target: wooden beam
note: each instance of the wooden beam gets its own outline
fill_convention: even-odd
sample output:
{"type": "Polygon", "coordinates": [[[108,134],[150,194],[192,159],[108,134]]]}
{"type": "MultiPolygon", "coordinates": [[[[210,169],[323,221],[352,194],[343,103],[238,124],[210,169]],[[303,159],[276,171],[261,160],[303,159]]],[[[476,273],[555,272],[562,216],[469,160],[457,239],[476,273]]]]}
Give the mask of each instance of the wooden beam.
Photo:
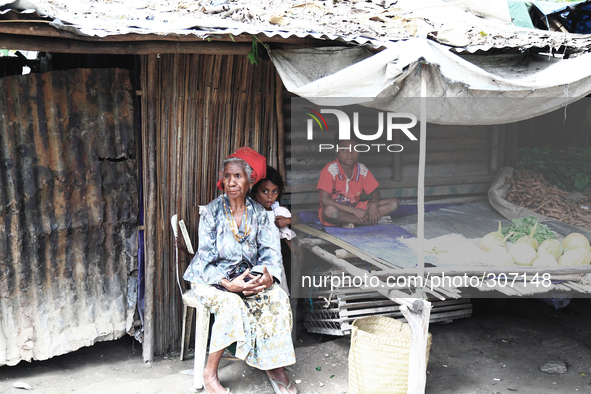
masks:
{"type": "Polygon", "coordinates": [[[203,41],[197,42],[185,42],[179,41],[175,42],[157,41],[123,42],[93,41],[87,41],[68,39],[4,34],[0,36],[0,47],[8,49],[37,51],[57,53],[101,54],[136,55],[140,54],[147,55],[180,53],[191,54],[230,55],[246,55],[252,50],[252,43],[212,42],[203,41]]]}
{"type": "MultiPolygon", "coordinates": [[[[456,185],[476,183],[490,183],[495,177],[491,175],[484,175],[480,176],[452,177],[442,177],[430,179],[425,179],[425,186],[435,186],[456,185]]],[[[411,180],[401,180],[400,182],[388,181],[380,182],[380,189],[415,187],[417,186],[417,179],[411,180]]],[[[297,185],[297,189],[298,193],[313,192],[317,192],[317,183],[306,183],[308,184],[297,185]]],[[[292,193],[291,187],[286,187],[286,193],[292,193]]]]}

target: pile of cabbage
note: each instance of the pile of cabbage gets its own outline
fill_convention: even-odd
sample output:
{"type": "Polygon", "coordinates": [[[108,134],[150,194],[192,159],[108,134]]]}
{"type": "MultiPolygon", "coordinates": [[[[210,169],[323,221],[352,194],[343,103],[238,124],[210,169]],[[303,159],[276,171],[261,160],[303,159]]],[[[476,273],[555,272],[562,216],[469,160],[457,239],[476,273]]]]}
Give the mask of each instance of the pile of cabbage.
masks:
{"type": "Polygon", "coordinates": [[[497,266],[509,266],[513,265],[543,267],[575,266],[591,264],[591,249],[589,241],[585,236],[579,233],[572,233],[566,236],[561,242],[557,240],[551,230],[546,226],[539,223],[535,217],[530,216],[524,219],[514,220],[512,226],[503,229],[500,221],[498,230],[490,233],[481,239],[480,244],[481,249],[488,252],[489,264],[497,266]],[[507,251],[506,242],[511,239],[516,243],[507,251]]]}

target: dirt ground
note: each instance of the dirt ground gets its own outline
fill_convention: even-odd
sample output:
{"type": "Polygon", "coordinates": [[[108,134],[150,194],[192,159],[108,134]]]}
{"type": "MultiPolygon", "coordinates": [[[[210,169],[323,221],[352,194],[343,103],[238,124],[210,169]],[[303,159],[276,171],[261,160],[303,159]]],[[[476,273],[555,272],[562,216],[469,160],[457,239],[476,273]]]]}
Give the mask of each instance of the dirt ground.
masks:
{"type": "MultiPolygon", "coordinates": [[[[475,299],[473,316],[446,324],[434,324],[429,328],[434,337],[428,366],[426,394],[460,393],[479,394],[519,393],[524,394],[565,393],[591,393],[591,299],[574,299],[566,308],[558,310],[536,299],[510,299],[506,301],[475,299]],[[539,367],[550,361],[564,361],[568,371],[561,374],[548,374],[539,371],[539,367]]],[[[193,377],[181,372],[192,368],[192,360],[179,361],[177,354],[158,358],[150,365],[143,364],[141,353],[141,346],[128,336],[117,341],[102,343],[45,361],[29,363],[23,362],[15,367],[0,367],[0,393],[22,393],[26,390],[14,388],[14,383],[23,382],[31,386],[34,392],[50,394],[67,393],[115,394],[189,393],[193,377]]],[[[299,331],[296,349],[297,364],[289,368],[289,375],[297,382],[300,393],[348,393],[347,357],[350,344],[349,338],[314,335],[299,331]]],[[[274,393],[263,372],[253,369],[238,361],[222,360],[219,379],[236,394],[257,393],[274,393]]]]}

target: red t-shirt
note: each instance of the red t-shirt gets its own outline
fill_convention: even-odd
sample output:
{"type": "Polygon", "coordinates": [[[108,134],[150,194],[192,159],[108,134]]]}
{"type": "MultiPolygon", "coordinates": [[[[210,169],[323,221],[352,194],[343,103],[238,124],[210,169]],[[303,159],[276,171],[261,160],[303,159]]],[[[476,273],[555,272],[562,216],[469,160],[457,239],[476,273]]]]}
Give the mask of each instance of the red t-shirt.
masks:
{"type": "MultiPolygon", "coordinates": [[[[365,165],[358,162],[354,168],[353,176],[349,180],[337,159],[327,165],[322,169],[317,187],[317,190],[322,190],[330,193],[331,197],[335,202],[346,205],[356,207],[359,203],[362,193],[371,194],[376,190],[379,184],[365,165]]],[[[319,208],[319,216],[322,222],[322,213],[321,215],[322,205],[319,208]]]]}

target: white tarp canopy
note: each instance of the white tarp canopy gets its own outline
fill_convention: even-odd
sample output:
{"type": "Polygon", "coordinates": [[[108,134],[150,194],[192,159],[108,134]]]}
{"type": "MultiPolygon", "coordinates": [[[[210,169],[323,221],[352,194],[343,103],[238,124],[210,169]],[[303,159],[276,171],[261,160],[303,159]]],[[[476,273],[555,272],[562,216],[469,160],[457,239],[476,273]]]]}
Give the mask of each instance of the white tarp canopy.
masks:
{"type": "Polygon", "coordinates": [[[591,93],[591,52],[571,59],[530,54],[510,55],[469,55],[462,57],[450,51],[450,48],[423,38],[417,38],[393,43],[385,50],[373,55],[365,48],[319,48],[270,51],[270,56],[280,75],[287,90],[320,105],[337,105],[326,99],[347,97],[352,99],[347,104],[360,104],[392,112],[419,112],[419,101],[410,98],[421,98],[421,73],[426,78],[428,103],[427,122],[451,125],[485,125],[510,123],[541,115],[567,105],[591,93]]]}

